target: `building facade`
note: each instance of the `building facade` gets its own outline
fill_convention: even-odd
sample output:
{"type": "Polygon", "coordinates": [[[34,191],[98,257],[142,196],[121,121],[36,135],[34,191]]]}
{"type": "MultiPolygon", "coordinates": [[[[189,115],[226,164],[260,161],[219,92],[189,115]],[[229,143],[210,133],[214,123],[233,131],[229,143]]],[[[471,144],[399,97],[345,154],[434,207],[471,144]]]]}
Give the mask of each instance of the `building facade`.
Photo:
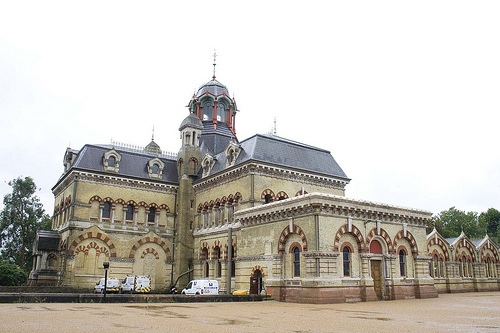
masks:
{"type": "Polygon", "coordinates": [[[438,292],[500,290],[498,246],[489,239],[474,241],[463,235],[454,240],[444,239],[435,231],[426,236],[426,228],[433,214],[427,211],[347,198],[344,191],[350,180],[329,151],[273,135],[257,134],[240,142],[236,135],[237,105],[227,88],[214,78],[200,87],[188,105],[189,113],[179,126],[181,141],[178,154],[164,153],[153,139],[144,149],[120,144],[86,145],[79,150],[67,149],[64,158],[64,172],[53,188],[55,198],[52,231],[39,231],[34,247],[35,261],[29,280],[34,284],[66,285],[89,290],[104,273],[103,262],[110,262],[109,275],[120,278],[130,275],[150,275],[154,291],[162,292],[174,285],[181,288],[192,278],[218,279],[222,292],[244,289],[254,293],[267,293],[282,301],[321,303],[436,297],[438,292]]]}

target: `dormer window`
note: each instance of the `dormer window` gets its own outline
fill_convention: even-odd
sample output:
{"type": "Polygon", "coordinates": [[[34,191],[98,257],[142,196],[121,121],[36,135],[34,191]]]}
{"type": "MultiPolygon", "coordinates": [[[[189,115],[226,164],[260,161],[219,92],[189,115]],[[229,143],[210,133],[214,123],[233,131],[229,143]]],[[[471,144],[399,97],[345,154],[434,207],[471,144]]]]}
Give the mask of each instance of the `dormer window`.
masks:
{"type": "Polygon", "coordinates": [[[108,167],[110,167],[114,168],[116,164],[116,157],[114,156],[110,156],[108,159],[108,167]]]}
{"type": "Polygon", "coordinates": [[[207,153],[202,161],[202,168],[203,172],[202,173],[202,177],[205,177],[209,175],[215,163],[215,162],[212,156],[208,154],[207,153]]]}
{"type": "Polygon", "coordinates": [[[163,178],[164,163],[158,158],[154,158],[148,162],[148,167],[147,165],[148,173],[150,178],[161,179],[163,178]]]}
{"type": "Polygon", "coordinates": [[[241,151],[241,147],[236,143],[231,141],[225,151],[226,159],[226,167],[229,167],[234,165],[241,151]]]}
{"type": "Polygon", "coordinates": [[[104,170],[108,172],[119,172],[119,167],[121,159],[121,155],[113,149],[104,154],[103,158],[103,162],[104,170]]]}
{"type": "Polygon", "coordinates": [[[158,174],[160,169],[158,164],[156,163],[155,162],[151,168],[151,172],[155,174],[158,174]]]}

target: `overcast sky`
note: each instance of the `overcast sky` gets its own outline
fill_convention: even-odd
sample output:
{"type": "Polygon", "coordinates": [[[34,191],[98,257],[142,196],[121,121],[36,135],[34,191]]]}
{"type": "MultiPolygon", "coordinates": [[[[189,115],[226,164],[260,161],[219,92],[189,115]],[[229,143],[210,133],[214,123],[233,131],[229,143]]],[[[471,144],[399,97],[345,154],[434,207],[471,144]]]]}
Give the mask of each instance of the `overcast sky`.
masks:
{"type": "Polygon", "coordinates": [[[346,190],[347,197],[427,210],[436,214],[453,206],[460,210],[482,212],[492,207],[500,209],[500,158],[498,114],[500,110],[500,1],[426,1],[136,1],[11,1],[0,2],[0,196],[12,192],[7,182],[19,176],[31,176],[41,190],[37,193],[48,213],[52,213],[54,201],[51,189],[63,172],[63,158],[66,148],[80,149],[86,143],[109,144],[111,140],[144,146],[151,140],[153,126],[155,140],[163,150],[177,152],[180,146],[178,127],[188,113],[186,106],[194,92],[212,77],[214,48],[218,54],[216,76],[234,96],[240,111],[235,119],[239,141],[258,133],[270,132],[276,117],[277,135],[329,150],[351,180],[346,190]]]}

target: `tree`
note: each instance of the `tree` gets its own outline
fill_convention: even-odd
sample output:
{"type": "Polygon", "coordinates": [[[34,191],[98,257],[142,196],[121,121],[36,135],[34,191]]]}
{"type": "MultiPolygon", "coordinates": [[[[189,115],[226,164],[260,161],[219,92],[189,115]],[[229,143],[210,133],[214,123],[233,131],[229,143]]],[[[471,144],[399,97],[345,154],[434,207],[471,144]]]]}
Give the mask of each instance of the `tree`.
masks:
{"type": "Polygon", "coordinates": [[[500,211],[494,208],[490,208],[484,213],[480,213],[479,220],[487,226],[487,233],[493,241],[499,244],[500,238],[500,211]]]}
{"type": "Polygon", "coordinates": [[[485,220],[481,220],[476,212],[466,212],[458,210],[454,207],[451,207],[448,211],[443,211],[434,217],[434,225],[443,237],[458,237],[462,231],[470,238],[483,238],[486,234],[486,229],[487,225],[485,220]]]}
{"type": "Polygon", "coordinates": [[[32,248],[37,229],[50,228],[50,217],[46,215],[38,197],[34,195],[37,188],[32,178],[26,177],[23,179],[20,177],[9,182],[8,185],[12,187],[12,193],[5,195],[3,200],[4,208],[0,213],[0,246],[3,257],[7,260],[16,264],[27,272],[31,269],[32,261],[32,248]]]}
{"type": "Polygon", "coordinates": [[[27,273],[22,269],[18,266],[14,264],[0,258],[0,286],[19,286],[25,284],[27,281],[27,273]]]}

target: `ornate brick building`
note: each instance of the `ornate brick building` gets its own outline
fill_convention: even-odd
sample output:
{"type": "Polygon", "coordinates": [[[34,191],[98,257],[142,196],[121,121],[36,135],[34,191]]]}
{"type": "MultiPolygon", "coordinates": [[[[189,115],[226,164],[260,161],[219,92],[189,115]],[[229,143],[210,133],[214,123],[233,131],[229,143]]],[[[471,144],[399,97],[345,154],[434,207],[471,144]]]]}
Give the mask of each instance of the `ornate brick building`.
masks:
{"type": "Polygon", "coordinates": [[[225,86],[216,80],[215,76],[201,87],[188,104],[189,113],[180,125],[181,147],[177,154],[164,153],[153,139],[145,148],[136,148],[118,144],[104,145],[85,145],[79,150],[67,149],[64,158],[64,172],[53,188],[56,203],[51,231],[39,231],[34,249],[36,260],[30,276],[32,283],[70,285],[89,290],[104,273],[102,262],[110,262],[110,275],[121,278],[131,274],[151,275],[154,291],[164,291],[174,283],[181,287],[193,278],[218,278],[222,290],[248,289],[253,293],[266,292],[283,301],[324,303],[389,299],[436,297],[438,292],[485,290],[500,290],[498,246],[488,239],[476,242],[462,235],[455,240],[445,240],[435,231],[426,236],[426,227],[432,216],[431,212],[347,198],[344,189],[351,182],[329,151],[276,136],[258,134],[241,141],[237,139],[235,126],[238,109],[225,86]]]}

